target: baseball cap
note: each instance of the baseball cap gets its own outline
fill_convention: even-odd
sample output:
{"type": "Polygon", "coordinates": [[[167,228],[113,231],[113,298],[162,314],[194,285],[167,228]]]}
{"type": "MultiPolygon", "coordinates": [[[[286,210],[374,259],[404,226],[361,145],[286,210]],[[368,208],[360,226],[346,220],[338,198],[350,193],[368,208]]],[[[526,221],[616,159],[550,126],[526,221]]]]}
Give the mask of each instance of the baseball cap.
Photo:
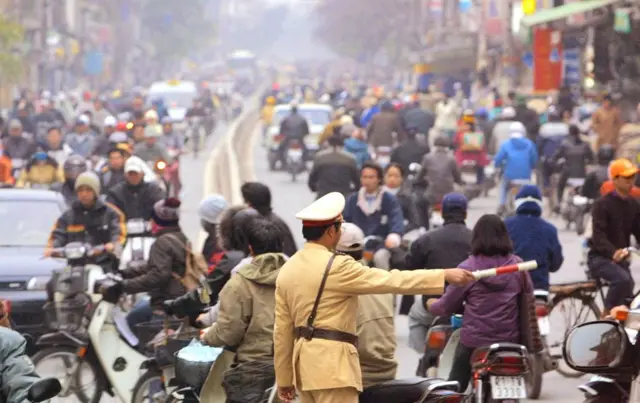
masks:
{"type": "Polygon", "coordinates": [[[364,239],[365,237],[363,231],[356,225],[352,223],[345,222],[341,224],[342,232],[341,237],[336,247],[337,251],[347,252],[358,251],[364,249],[364,239]]]}
{"type": "Polygon", "coordinates": [[[454,192],[446,194],[442,200],[441,209],[443,214],[454,212],[466,212],[468,205],[468,200],[463,194],[454,192]]]}
{"type": "Polygon", "coordinates": [[[144,165],[145,163],[139,157],[135,156],[130,156],[127,160],[125,164],[125,170],[124,168],[125,173],[134,172],[140,173],[144,173],[144,165]]]}
{"type": "Polygon", "coordinates": [[[609,166],[609,176],[612,180],[617,177],[629,177],[638,173],[638,168],[629,160],[624,158],[620,158],[611,162],[609,166]]]}

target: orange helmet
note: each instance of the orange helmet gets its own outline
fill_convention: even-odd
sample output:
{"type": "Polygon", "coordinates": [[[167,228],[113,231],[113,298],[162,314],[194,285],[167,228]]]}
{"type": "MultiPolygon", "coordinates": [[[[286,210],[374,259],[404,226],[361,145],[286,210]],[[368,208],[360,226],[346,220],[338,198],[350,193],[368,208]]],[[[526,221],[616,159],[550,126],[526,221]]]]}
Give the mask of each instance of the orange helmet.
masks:
{"type": "Polygon", "coordinates": [[[638,173],[638,167],[629,160],[625,158],[620,158],[611,162],[609,166],[609,178],[613,179],[617,177],[629,177],[634,175],[638,173]]]}

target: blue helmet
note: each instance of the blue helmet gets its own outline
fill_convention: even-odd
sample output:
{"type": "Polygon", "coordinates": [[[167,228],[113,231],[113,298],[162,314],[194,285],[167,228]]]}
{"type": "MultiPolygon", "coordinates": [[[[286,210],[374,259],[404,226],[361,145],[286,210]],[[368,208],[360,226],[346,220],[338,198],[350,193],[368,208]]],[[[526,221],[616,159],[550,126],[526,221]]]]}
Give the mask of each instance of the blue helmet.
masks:
{"type": "Polygon", "coordinates": [[[47,153],[43,151],[40,151],[33,154],[33,159],[36,161],[45,161],[48,159],[48,155],[47,153]]]}
{"type": "Polygon", "coordinates": [[[489,114],[488,109],[483,107],[478,107],[475,112],[475,116],[478,118],[485,118],[489,116],[489,114]]]}

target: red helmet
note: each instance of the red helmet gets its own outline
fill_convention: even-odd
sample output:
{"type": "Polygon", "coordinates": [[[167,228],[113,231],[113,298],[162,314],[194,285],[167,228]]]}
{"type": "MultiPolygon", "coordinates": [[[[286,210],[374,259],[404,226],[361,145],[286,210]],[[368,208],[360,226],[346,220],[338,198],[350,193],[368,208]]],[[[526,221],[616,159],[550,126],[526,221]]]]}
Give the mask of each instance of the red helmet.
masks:
{"type": "Polygon", "coordinates": [[[126,132],[128,130],[127,126],[127,122],[118,122],[116,126],[116,131],[126,132]]]}

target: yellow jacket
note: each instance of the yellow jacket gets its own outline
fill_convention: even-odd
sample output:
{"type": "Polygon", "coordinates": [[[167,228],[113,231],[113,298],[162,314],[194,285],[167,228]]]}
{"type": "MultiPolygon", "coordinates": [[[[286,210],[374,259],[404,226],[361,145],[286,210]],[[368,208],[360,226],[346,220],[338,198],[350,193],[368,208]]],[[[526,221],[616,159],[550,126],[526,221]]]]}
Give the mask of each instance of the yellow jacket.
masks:
{"type": "MultiPolygon", "coordinates": [[[[295,328],[307,326],[307,320],[311,312],[323,274],[332,252],[323,246],[315,243],[307,243],[282,266],[276,282],[276,297],[274,339],[275,356],[274,361],[278,387],[294,386],[301,391],[305,391],[351,387],[363,391],[361,368],[357,348],[352,344],[315,338],[308,340],[304,338],[295,339],[295,328]]],[[[444,290],[444,270],[439,270],[389,271],[367,267],[345,255],[337,255],[330,270],[313,325],[317,328],[341,331],[356,335],[358,295],[375,294],[441,294],[444,290]]]]}
{"type": "Polygon", "coordinates": [[[321,146],[325,143],[324,142],[328,140],[333,134],[335,129],[340,126],[340,119],[338,118],[339,119],[335,119],[326,125],[323,131],[320,135],[318,139],[318,145],[321,146]]]}
{"type": "Polygon", "coordinates": [[[29,168],[24,168],[21,172],[16,183],[15,187],[20,188],[30,187],[33,184],[42,184],[49,185],[60,182],[64,182],[64,175],[61,167],[56,167],[50,164],[43,165],[34,165],[29,168]]]}
{"type": "Polygon", "coordinates": [[[275,105],[264,105],[261,111],[261,119],[263,120],[266,125],[270,125],[272,122],[274,113],[275,105]]]}

